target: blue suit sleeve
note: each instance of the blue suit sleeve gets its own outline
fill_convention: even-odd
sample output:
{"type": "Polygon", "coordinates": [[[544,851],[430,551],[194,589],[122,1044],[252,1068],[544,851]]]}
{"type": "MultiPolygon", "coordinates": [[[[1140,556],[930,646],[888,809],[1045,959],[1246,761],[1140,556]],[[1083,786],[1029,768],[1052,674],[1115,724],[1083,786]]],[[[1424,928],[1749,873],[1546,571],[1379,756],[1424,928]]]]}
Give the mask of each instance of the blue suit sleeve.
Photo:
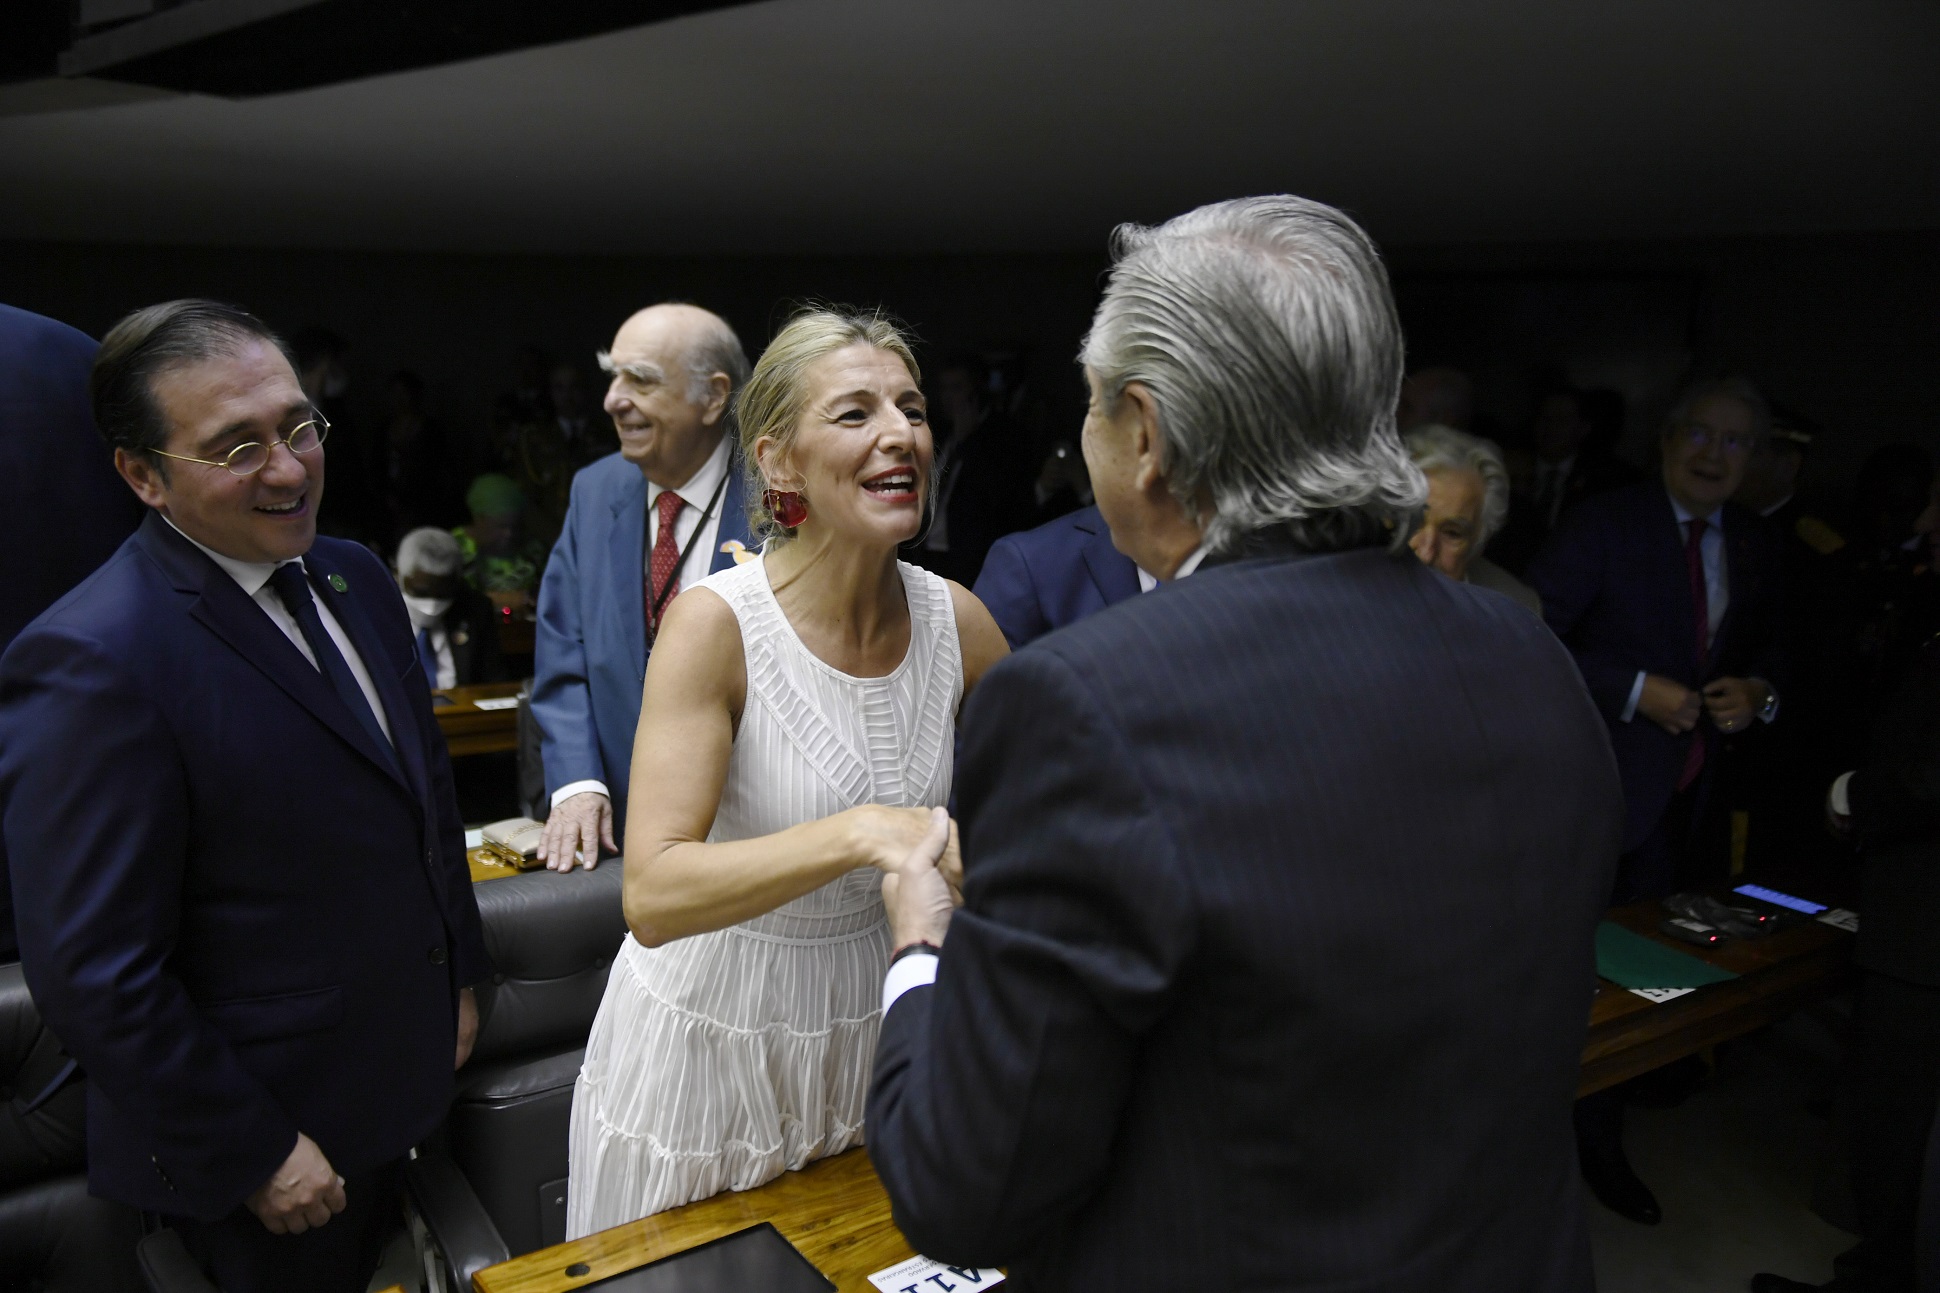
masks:
{"type": "Polygon", "coordinates": [[[226,1039],[207,1024],[169,965],[178,934],[189,837],[188,789],[173,734],[151,699],[130,683],[99,643],[44,627],[15,640],[0,678],[0,784],[7,792],[4,828],[17,909],[24,972],[43,1017],[107,1100],[152,1134],[150,1152],[189,1214],[211,1220],[234,1209],[279,1167],[295,1144],[298,1129],[263,1086],[244,1069],[226,1039]]]}
{"type": "Polygon", "coordinates": [[[1050,630],[1023,548],[1015,536],[1005,536],[992,545],[972,591],[989,611],[1014,651],[1050,630]]]}
{"type": "Polygon", "coordinates": [[[1524,576],[1541,597],[1544,619],[1572,653],[1599,712],[1610,722],[1621,722],[1642,665],[1586,642],[1578,629],[1604,592],[1604,582],[1608,575],[1608,553],[1601,524],[1565,524],[1538,553],[1524,576]]]}
{"type": "Polygon", "coordinates": [[[541,733],[541,748],[546,794],[572,782],[606,777],[598,746],[581,610],[579,524],[587,506],[583,476],[575,480],[566,523],[550,557],[541,583],[535,637],[535,675],[530,707],[541,733]]]}
{"type": "Polygon", "coordinates": [[[962,830],[968,869],[965,906],[953,918],[934,985],[905,993],[885,1017],[867,1112],[871,1155],[891,1198],[897,1223],[919,1251],[952,1262],[990,1266],[1014,1257],[1069,1219],[1103,1182],[1144,1033],[1162,1016],[1195,937],[1194,905],[1166,828],[1147,801],[1122,735],[1109,723],[1072,668],[1052,651],[1012,656],[981,683],[966,715],[962,830]]]}

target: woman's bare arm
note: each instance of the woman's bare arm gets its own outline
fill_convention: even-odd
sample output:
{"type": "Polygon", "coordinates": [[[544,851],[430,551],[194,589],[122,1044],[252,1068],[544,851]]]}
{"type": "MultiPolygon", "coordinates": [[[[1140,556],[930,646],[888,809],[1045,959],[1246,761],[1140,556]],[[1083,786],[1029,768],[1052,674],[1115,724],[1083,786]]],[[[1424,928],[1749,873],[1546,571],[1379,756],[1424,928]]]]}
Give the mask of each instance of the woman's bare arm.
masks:
{"type": "Polygon", "coordinates": [[[747,682],[738,622],[729,606],[710,590],[696,589],[678,594],[665,613],[649,662],[632,762],[625,856],[624,910],[634,937],[647,946],[727,927],[772,910],[861,866],[894,866],[926,832],[927,811],[867,805],[760,838],[706,844],[725,783],[736,725],[746,699],[747,682]]]}

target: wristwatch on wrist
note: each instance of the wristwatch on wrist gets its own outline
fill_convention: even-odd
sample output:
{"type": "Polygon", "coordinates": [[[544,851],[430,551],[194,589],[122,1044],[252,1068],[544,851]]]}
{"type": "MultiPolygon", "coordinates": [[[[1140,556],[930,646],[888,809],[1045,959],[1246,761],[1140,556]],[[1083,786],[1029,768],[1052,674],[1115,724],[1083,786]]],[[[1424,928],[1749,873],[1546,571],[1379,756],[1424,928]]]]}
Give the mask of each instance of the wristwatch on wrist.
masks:
{"type": "Polygon", "coordinates": [[[1775,717],[1778,706],[1778,698],[1776,692],[1768,686],[1766,698],[1758,711],[1758,718],[1763,722],[1770,723],[1775,717]]]}

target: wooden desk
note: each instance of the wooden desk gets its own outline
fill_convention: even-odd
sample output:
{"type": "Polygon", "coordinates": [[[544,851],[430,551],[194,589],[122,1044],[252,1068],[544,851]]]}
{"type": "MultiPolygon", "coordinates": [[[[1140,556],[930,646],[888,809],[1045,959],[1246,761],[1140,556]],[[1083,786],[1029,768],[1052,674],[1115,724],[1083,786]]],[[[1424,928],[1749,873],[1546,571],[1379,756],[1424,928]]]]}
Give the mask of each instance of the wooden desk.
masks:
{"type": "Polygon", "coordinates": [[[867,1277],[915,1255],[891,1220],[889,1203],[864,1149],[858,1148],[814,1163],[750,1191],[727,1193],[501,1263],[475,1274],[476,1293],[563,1293],[761,1222],[769,1222],[844,1293],[875,1293],[867,1277]],[[567,1275],[567,1268],[584,1264],[584,1273],[567,1275]]]}
{"type": "Polygon", "coordinates": [[[1579,1096],[1598,1091],[1682,1057],[1770,1024],[1840,980],[1850,962],[1852,936],[1813,919],[1754,941],[1733,940],[1717,948],[1700,948],[1658,935],[1657,928],[1665,913],[1654,900],[1614,909],[1608,919],[1741,976],[1736,979],[1708,986],[1666,1002],[1653,1003],[1606,981],[1599,981],[1583,1058],[1579,1096]]]}
{"type": "MultiPolygon", "coordinates": [[[[887,1198],[862,1148],[816,1163],[752,1191],[728,1193],[524,1256],[479,1272],[474,1281],[478,1293],[562,1293],[768,1220],[845,1293],[875,1293],[866,1277],[914,1254],[892,1222],[887,1198]],[[568,1276],[566,1268],[583,1262],[585,1273],[568,1276]]],[[[1731,942],[1717,949],[1700,949],[1656,934],[1663,911],[1654,901],[1613,910],[1609,919],[1742,976],[1656,1004],[1602,981],[1592,1006],[1578,1094],[1588,1094],[1775,1021],[1839,979],[1850,960],[1852,936],[1812,920],[1759,940],[1731,942]]]]}
{"type": "Polygon", "coordinates": [[[476,701],[516,697],[523,686],[519,681],[458,687],[434,692],[434,714],[453,757],[512,751],[517,748],[517,708],[513,706],[497,709],[479,709],[476,701]],[[451,704],[435,704],[436,697],[450,698],[451,704]]]}

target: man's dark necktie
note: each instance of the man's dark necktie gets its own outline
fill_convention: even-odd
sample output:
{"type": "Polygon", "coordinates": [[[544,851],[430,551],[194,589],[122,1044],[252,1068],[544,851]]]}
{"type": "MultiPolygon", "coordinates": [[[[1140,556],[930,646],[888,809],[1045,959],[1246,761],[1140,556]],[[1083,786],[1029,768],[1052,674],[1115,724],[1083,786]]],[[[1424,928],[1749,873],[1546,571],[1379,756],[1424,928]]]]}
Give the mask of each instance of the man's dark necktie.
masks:
{"type": "Polygon", "coordinates": [[[439,673],[437,653],[428,629],[420,628],[417,635],[417,651],[427,679],[427,685],[435,690],[439,685],[439,673]]]}
{"type": "Polygon", "coordinates": [[[270,577],[270,585],[295,620],[316,659],[318,666],[351,714],[361,723],[377,749],[389,760],[393,772],[398,770],[395,753],[362,689],[358,684],[347,662],[323,624],[300,561],[291,561],[277,567],[270,577]]]}
{"type": "MultiPolygon", "coordinates": [[[[1687,523],[1688,533],[1686,548],[1687,570],[1695,619],[1695,652],[1700,686],[1709,652],[1710,636],[1708,589],[1701,545],[1707,522],[1702,518],[1694,518],[1687,523]]],[[[1680,791],[1696,781],[1702,769],[1706,754],[1704,733],[1700,727],[1691,732],[1691,743],[1678,785],[1680,791]]]]}

